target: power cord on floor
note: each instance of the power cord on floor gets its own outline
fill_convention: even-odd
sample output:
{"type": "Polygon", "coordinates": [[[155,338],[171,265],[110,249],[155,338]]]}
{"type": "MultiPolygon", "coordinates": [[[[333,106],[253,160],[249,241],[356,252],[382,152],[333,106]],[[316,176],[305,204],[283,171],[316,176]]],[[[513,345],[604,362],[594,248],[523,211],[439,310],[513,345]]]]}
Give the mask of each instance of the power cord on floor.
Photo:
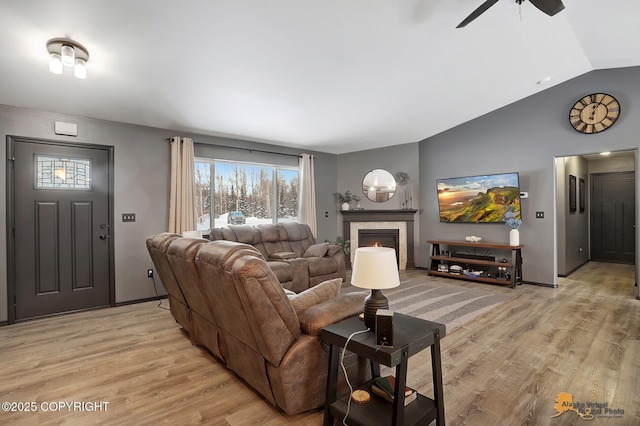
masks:
{"type": "Polygon", "coordinates": [[[347,346],[352,337],[358,334],[369,332],[371,328],[367,328],[366,330],[357,331],[351,334],[348,338],[342,350],[340,358],[340,363],[345,379],[350,391],[347,404],[347,409],[344,417],[341,423],[345,426],[347,426],[346,420],[349,414],[351,402],[351,396],[353,393],[353,389],[351,384],[348,378],[347,372],[344,363],[344,358],[346,350],[347,350],[347,346]]]}
{"type": "Polygon", "coordinates": [[[151,278],[153,282],[153,286],[156,297],[157,298],[159,302],[157,306],[159,308],[167,310],[169,310],[171,309],[163,306],[162,305],[162,299],[159,294],[157,290],[155,279],[155,275],[151,275],[150,279],[151,278]]]}

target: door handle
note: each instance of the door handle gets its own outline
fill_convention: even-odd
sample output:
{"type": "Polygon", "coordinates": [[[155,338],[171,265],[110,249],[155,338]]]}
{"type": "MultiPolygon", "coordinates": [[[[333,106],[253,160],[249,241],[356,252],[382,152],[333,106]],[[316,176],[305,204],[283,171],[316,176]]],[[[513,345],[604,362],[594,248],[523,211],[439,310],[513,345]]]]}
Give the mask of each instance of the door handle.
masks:
{"type": "Polygon", "coordinates": [[[108,238],[108,236],[104,234],[100,234],[99,238],[102,240],[104,240],[108,238]]]}

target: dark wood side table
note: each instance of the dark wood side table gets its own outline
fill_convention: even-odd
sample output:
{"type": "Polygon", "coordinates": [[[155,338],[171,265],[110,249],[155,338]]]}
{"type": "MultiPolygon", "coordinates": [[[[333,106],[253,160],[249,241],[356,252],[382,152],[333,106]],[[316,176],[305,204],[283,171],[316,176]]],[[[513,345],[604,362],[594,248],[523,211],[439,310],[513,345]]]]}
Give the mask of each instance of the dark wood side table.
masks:
{"type": "MultiPolygon", "coordinates": [[[[347,423],[351,425],[367,426],[374,425],[427,425],[435,419],[438,426],[444,426],[444,413],[440,340],[446,333],[445,325],[397,313],[393,313],[394,347],[381,347],[377,345],[375,333],[369,332],[357,334],[350,339],[346,349],[370,360],[374,378],[379,375],[379,364],[395,368],[396,385],[394,403],[392,404],[372,394],[370,402],[363,404],[351,403],[347,423]],[[416,400],[404,406],[404,391],[406,384],[408,358],[430,347],[431,352],[434,396],[433,400],[419,393],[416,400]]],[[[366,330],[364,322],[357,317],[352,317],[321,329],[321,339],[329,344],[329,365],[324,413],[324,426],[333,426],[335,419],[342,420],[346,412],[349,395],[344,399],[337,399],[336,392],[340,350],[347,343],[347,339],[356,331],[366,330]]],[[[364,388],[371,393],[370,383],[364,388]]]]}

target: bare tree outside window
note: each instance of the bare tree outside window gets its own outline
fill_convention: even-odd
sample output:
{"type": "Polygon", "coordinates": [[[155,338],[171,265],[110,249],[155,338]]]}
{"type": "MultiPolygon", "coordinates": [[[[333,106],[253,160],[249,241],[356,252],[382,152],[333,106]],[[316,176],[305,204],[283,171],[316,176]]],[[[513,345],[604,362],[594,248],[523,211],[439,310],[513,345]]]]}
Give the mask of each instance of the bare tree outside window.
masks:
{"type": "Polygon", "coordinates": [[[196,211],[196,217],[197,229],[210,229],[210,227],[201,227],[202,224],[206,223],[210,223],[211,201],[211,175],[210,171],[211,167],[209,163],[196,162],[194,164],[195,183],[196,211]]]}
{"type": "Polygon", "coordinates": [[[285,168],[267,165],[196,159],[195,164],[196,204],[199,230],[207,230],[213,227],[221,227],[233,223],[261,224],[259,223],[298,222],[298,212],[299,172],[297,168],[285,168]]]}
{"type": "Polygon", "coordinates": [[[298,171],[288,170],[277,170],[277,177],[278,211],[278,222],[298,222],[298,202],[299,186],[298,171]]]}

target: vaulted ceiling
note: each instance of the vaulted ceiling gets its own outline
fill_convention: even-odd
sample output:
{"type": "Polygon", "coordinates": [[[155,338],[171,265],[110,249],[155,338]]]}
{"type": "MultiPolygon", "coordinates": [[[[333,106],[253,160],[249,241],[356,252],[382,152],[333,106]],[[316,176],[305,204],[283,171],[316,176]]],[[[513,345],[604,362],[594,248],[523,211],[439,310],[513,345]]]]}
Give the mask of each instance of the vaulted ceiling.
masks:
{"type": "Polygon", "coordinates": [[[484,0],[82,0],[4,0],[0,5],[0,103],[187,132],[224,136],[332,153],[342,153],[418,141],[592,70],[640,65],[640,2],[629,0],[563,0],[567,9],[550,18],[526,1],[520,6],[512,0],[502,0],[464,29],[454,28],[484,0]],[[89,49],[88,79],[79,81],[69,72],[57,76],[48,71],[47,39],[69,36],[89,49]]]}

